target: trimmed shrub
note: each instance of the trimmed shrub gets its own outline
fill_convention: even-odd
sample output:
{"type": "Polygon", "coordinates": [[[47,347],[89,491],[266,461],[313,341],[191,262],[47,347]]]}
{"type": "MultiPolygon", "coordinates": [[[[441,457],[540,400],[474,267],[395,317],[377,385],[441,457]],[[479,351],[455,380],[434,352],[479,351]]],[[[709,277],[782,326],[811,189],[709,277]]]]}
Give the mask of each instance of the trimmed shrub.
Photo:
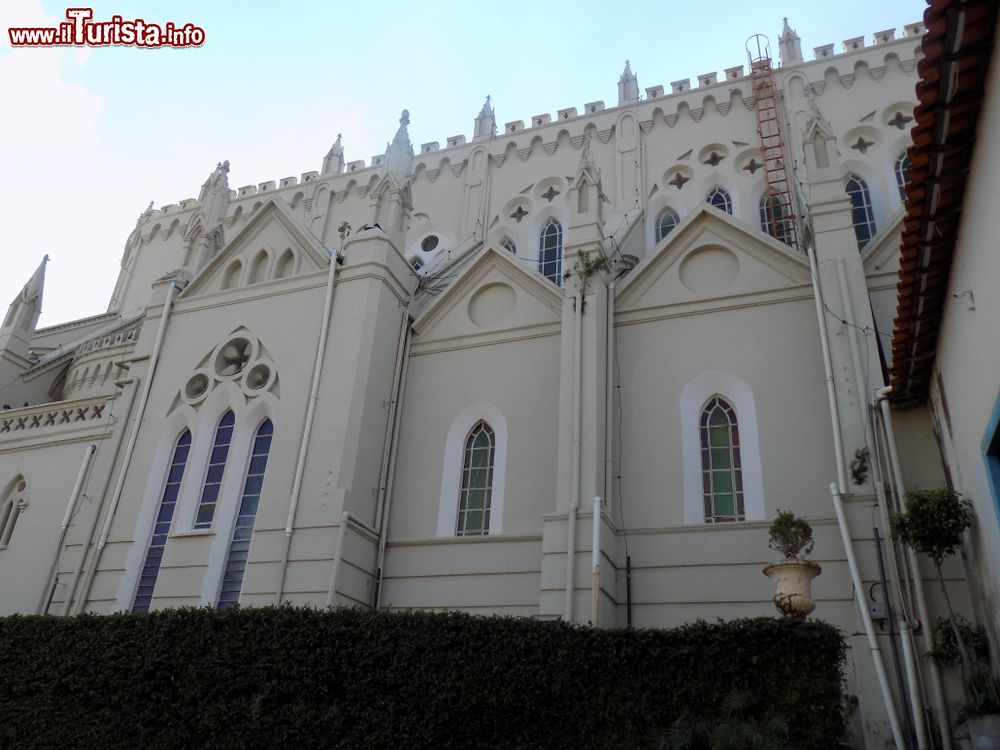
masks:
{"type": "Polygon", "coordinates": [[[679,716],[722,717],[725,696],[741,690],[789,724],[791,745],[804,750],[836,747],[846,729],[841,686],[846,643],[838,629],[819,621],[761,618],[711,624],[700,622],[672,630],[604,630],[521,619],[418,612],[397,613],[342,609],[325,611],[287,607],[273,608],[163,610],[146,615],[14,616],[0,619],[0,748],[500,748],[656,748],[679,716]]]}

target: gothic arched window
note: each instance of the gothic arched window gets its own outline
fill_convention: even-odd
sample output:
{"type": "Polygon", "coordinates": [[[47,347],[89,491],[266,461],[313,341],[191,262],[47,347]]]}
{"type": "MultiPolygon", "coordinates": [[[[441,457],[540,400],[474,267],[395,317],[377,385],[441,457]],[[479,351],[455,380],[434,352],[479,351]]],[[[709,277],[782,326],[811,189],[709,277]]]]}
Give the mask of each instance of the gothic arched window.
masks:
{"type": "Polygon", "coordinates": [[[132,613],[148,613],[151,602],[174,512],[191,445],[191,432],[185,429],[176,442],[151,534],[132,607],[132,613]]]}
{"type": "Polygon", "coordinates": [[[562,228],[559,222],[551,217],[543,227],[539,236],[538,268],[540,273],[557,285],[562,287],[563,279],[563,245],[562,228]]]}
{"type": "Polygon", "coordinates": [[[253,533],[273,432],[273,425],[270,419],[266,419],[259,427],[255,436],[240,503],[226,560],[218,603],[218,609],[225,609],[238,604],[245,573],[250,545],[253,533]]]}
{"type": "Polygon", "coordinates": [[[862,178],[854,174],[850,174],[845,183],[845,189],[850,199],[852,206],[852,220],[857,240],[859,250],[864,248],[876,232],[876,229],[868,186],[862,178]]]}
{"type": "Polygon", "coordinates": [[[735,411],[731,404],[720,395],[713,395],[704,406],[700,418],[700,432],[704,510],[704,518],[707,523],[744,520],[745,516],[738,423],[735,411]]]}
{"type": "Polygon", "coordinates": [[[761,198],[759,206],[760,223],[762,231],[782,242],[788,244],[792,237],[790,224],[792,220],[787,206],[778,196],[765,193],[761,198]]]}
{"type": "Polygon", "coordinates": [[[232,439],[235,417],[231,410],[225,413],[218,424],[200,499],[194,526],[195,529],[205,529],[211,527],[218,499],[229,450],[232,439]]]}
{"type": "Polygon", "coordinates": [[[724,189],[720,187],[715,187],[706,195],[706,202],[715,207],[732,215],[732,200],[730,194],[724,189]]]}
{"type": "Polygon", "coordinates": [[[896,160],[894,166],[894,171],[901,201],[905,202],[906,199],[905,188],[910,182],[909,168],[910,166],[910,160],[905,150],[896,160]]]}
{"type": "Polygon", "coordinates": [[[665,208],[660,214],[657,220],[655,237],[657,244],[672,231],[679,224],[679,218],[676,212],[669,208],[665,208]]]}
{"type": "Polygon", "coordinates": [[[465,443],[461,485],[456,532],[458,536],[481,535],[488,535],[490,526],[490,515],[496,442],[494,432],[485,421],[480,421],[471,430],[465,443]]]}
{"type": "Polygon", "coordinates": [[[517,255],[517,250],[516,243],[512,239],[508,237],[504,237],[500,242],[500,246],[512,254],[517,255]]]}

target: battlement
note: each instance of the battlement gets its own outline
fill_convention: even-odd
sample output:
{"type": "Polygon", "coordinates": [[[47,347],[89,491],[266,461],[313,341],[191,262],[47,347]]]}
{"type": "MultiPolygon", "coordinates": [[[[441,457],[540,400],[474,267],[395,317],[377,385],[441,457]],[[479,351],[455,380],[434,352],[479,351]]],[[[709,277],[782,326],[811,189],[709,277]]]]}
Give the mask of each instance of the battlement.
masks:
{"type": "MultiPolygon", "coordinates": [[[[685,104],[695,120],[701,118],[697,115],[712,101],[724,115],[728,112],[733,90],[732,85],[749,79],[745,65],[737,65],[718,71],[708,71],[691,78],[670,81],[669,90],[662,84],[645,87],[645,96],[617,107],[607,108],[603,100],[587,102],[580,109],[573,107],[558,109],[554,116],[549,113],[535,114],[526,120],[518,119],[507,121],[495,137],[514,136],[530,131],[541,131],[554,125],[626,107],[676,100],[678,113],[685,104]],[[685,99],[693,94],[704,91],[705,99],[699,104],[685,99]],[[721,87],[730,87],[723,97],[718,96],[721,87]]],[[[896,44],[918,40],[927,29],[922,21],[903,25],[901,37],[895,28],[884,29],[871,33],[871,44],[866,44],[866,35],[842,40],[841,52],[837,52],[835,42],[814,47],[812,59],[792,63],[778,69],[788,70],[896,44]]],[[[240,187],[230,192],[231,200],[236,201],[293,188],[315,181],[333,179],[384,167],[385,154],[376,154],[369,160],[359,159],[346,162],[342,173],[322,176],[316,171],[303,172],[300,177],[291,176],[240,187]]],[[[468,139],[463,133],[445,138],[443,148],[439,140],[422,143],[416,151],[417,157],[440,153],[461,148],[483,141],[484,137],[468,139]]],[[[147,214],[145,221],[194,208],[197,204],[196,199],[185,199],[176,204],[169,204],[147,214]]],[[[751,100],[751,91],[737,91],[749,108],[751,100]]],[[[664,110],[663,115],[672,127],[679,114],[670,115],[664,110]]],[[[603,143],[607,140],[603,129],[598,131],[603,143]]],[[[842,80],[852,74],[841,72],[842,80]]],[[[502,163],[504,157],[500,155],[498,164],[502,163]]],[[[907,65],[907,73],[913,65],[907,65]]]]}

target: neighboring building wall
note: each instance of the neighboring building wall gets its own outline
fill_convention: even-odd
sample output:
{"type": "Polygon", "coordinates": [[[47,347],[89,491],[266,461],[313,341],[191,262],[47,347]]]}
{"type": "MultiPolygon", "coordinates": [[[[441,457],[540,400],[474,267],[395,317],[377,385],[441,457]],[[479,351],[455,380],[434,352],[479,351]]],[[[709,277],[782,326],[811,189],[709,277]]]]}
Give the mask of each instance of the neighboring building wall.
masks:
{"type": "Polygon", "coordinates": [[[976,585],[980,620],[991,631],[994,660],[1000,653],[1000,631],[995,614],[1000,610],[1000,475],[997,468],[997,432],[1000,419],[1000,349],[996,345],[996,321],[1000,319],[1000,297],[995,293],[1000,284],[1000,256],[993,251],[1000,228],[994,200],[1000,188],[1000,56],[994,53],[987,80],[987,92],[981,113],[948,288],[931,391],[931,407],[951,485],[973,502],[977,522],[970,536],[970,565],[976,585]]]}

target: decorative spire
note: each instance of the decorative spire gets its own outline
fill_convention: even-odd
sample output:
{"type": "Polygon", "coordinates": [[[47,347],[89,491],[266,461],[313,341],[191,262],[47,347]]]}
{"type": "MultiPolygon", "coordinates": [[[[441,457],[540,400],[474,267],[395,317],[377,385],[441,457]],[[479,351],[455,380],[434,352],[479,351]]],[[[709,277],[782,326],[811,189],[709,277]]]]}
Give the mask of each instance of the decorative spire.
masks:
{"type": "Polygon", "coordinates": [[[3,322],[2,329],[14,328],[33,333],[41,310],[46,265],[50,258],[46,254],[36,270],[13,301],[3,322]]]}
{"type": "Polygon", "coordinates": [[[220,227],[229,207],[229,188],[228,183],[229,161],[227,160],[219,164],[203,185],[199,196],[204,233],[208,235],[220,227]]]}
{"type": "Polygon", "coordinates": [[[392,143],[387,145],[386,156],[385,160],[388,174],[392,176],[400,186],[408,181],[412,171],[413,152],[408,133],[409,111],[404,109],[399,120],[400,124],[392,143]]]}
{"type": "Polygon", "coordinates": [[[626,59],[625,68],[618,82],[619,100],[619,105],[639,101],[639,93],[637,77],[631,70],[629,61],[626,59]]]}
{"type": "Polygon", "coordinates": [[[342,142],[342,135],[338,133],[335,143],[331,147],[324,159],[321,172],[322,175],[343,173],[344,167],[344,154],[342,142]]]}
{"type": "Polygon", "coordinates": [[[589,132],[584,137],[581,151],[581,155],[578,164],[578,173],[582,172],[586,170],[592,173],[596,172],[596,164],[593,157],[591,145],[591,136],[589,132]]]}
{"type": "Polygon", "coordinates": [[[782,33],[779,38],[779,58],[783,66],[803,61],[800,38],[790,26],[787,17],[785,17],[782,33]]]}
{"type": "Polygon", "coordinates": [[[491,137],[496,135],[496,121],[493,107],[491,105],[491,97],[488,95],[475,121],[473,138],[486,136],[491,137]]]}

